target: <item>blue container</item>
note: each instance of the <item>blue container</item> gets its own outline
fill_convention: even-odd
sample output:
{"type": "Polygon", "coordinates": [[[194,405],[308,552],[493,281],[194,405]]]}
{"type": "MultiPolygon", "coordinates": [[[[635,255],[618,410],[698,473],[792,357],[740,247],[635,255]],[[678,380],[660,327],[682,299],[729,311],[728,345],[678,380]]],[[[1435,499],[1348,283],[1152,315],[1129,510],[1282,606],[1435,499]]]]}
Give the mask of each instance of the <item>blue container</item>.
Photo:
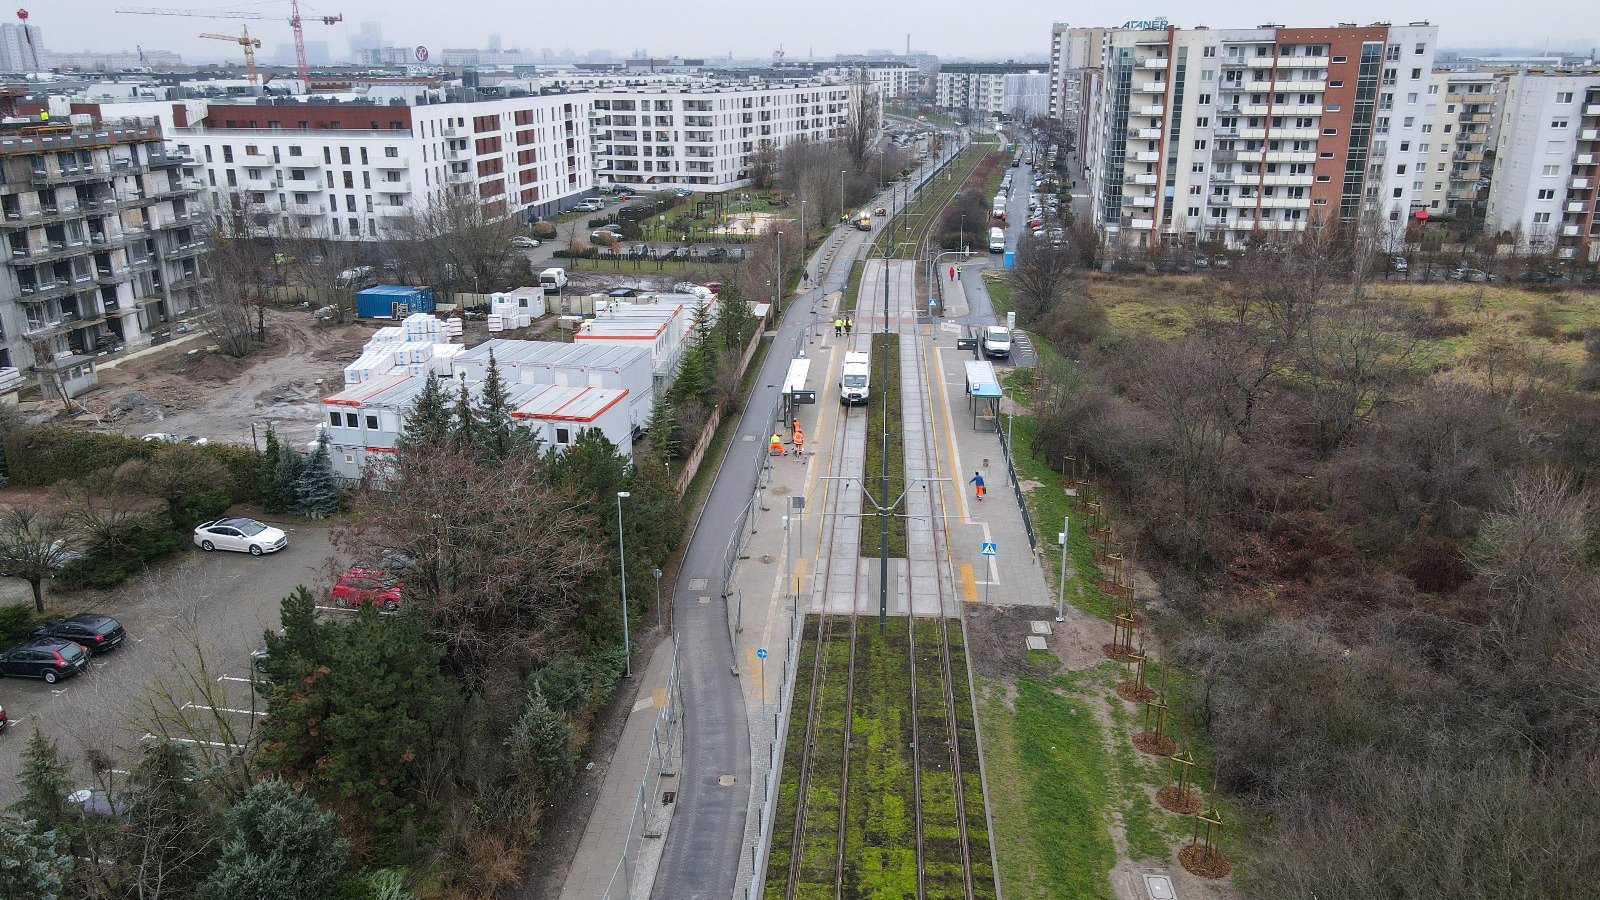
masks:
{"type": "Polygon", "coordinates": [[[1014,268],[1016,257],[1016,250],[1009,250],[1004,253],[1003,260],[1003,268],[1010,269],[1014,268]]]}
{"type": "Polygon", "coordinates": [[[416,313],[434,313],[436,304],[433,288],[395,285],[377,285],[360,291],[356,297],[356,313],[359,318],[399,318],[416,313]]]}

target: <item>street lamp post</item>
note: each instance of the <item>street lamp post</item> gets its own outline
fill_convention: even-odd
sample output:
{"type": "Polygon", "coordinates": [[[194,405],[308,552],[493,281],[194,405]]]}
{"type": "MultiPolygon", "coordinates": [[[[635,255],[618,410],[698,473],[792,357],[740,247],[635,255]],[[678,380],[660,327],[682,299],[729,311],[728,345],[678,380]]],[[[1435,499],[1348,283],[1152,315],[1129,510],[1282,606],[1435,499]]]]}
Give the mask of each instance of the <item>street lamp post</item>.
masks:
{"type": "Polygon", "coordinates": [[[626,564],[622,512],[622,501],[632,495],[627,491],[620,491],[616,493],[617,501],[617,511],[619,554],[619,565],[621,577],[621,603],[625,669],[623,677],[631,677],[631,651],[629,631],[629,620],[626,586],[626,564]]]}
{"type": "Polygon", "coordinates": [[[656,606],[658,617],[658,630],[663,629],[663,616],[661,604],[660,584],[663,573],[660,568],[652,568],[652,574],[655,580],[656,598],[656,606]]]}
{"type": "Polygon", "coordinates": [[[784,270],[782,264],[782,242],[783,232],[779,229],[776,233],[777,243],[777,266],[776,289],[774,295],[774,310],[777,317],[781,319],[783,310],[781,300],[784,290],[784,270]]]}
{"type": "Polygon", "coordinates": [[[845,187],[847,170],[841,170],[840,193],[840,218],[842,222],[846,216],[845,201],[845,187]]]}

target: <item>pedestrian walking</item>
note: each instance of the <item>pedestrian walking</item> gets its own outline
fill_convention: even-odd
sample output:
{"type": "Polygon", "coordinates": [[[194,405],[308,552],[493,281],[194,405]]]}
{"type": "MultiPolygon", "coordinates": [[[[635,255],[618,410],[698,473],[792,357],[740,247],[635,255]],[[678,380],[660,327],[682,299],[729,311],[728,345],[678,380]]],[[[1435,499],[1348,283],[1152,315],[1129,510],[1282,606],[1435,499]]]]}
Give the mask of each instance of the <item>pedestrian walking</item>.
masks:
{"type": "Polygon", "coordinates": [[[781,436],[776,430],[771,437],[769,445],[769,455],[776,456],[782,456],[786,454],[781,436]]]}
{"type": "Polygon", "coordinates": [[[852,334],[853,330],[853,318],[847,318],[844,323],[845,335],[848,336],[852,334]]]}
{"type": "Polygon", "coordinates": [[[949,277],[951,281],[954,281],[956,276],[956,270],[953,265],[949,267],[949,277]]]}
{"type": "Polygon", "coordinates": [[[985,493],[985,482],[981,471],[976,471],[972,479],[967,482],[975,485],[975,492],[976,500],[981,502],[985,493]]]}
{"type": "Polygon", "coordinates": [[[840,318],[834,319],[835,336],[838,337],[842,336],[844,328],[844,320],[840,318]]]}
{"type": "Polygon", "coordinates": [[[799,419],[794,419],[792,425],[792,441],[795,457],[801,457],[803,450],[804,436],[799,419]]]}

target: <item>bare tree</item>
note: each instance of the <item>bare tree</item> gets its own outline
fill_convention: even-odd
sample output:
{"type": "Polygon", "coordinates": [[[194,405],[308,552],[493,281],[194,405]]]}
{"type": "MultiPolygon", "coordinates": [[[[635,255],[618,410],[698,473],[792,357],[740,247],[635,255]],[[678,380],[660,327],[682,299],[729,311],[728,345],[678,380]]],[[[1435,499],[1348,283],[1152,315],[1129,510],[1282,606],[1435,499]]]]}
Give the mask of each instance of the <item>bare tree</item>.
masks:
{"type": "Polygon", "coordinates": [[[1016,289],[1016,309],[1019,319],[1030,323],[1051,309],[1062,297],[1076,276],[1076,255],[1062,242],[1059,246],[1046,239],[1036,239],[1026,233],[1019,242],[1016,264],[1009,275],[1016,289]]]}
{"type": "Polygon", "coordinates": [[[510,243],[512,238],[525,233],[514,217],[498,214],[470,194],[444,194],[419,207],[414,207],[409,216],[400,220],[396,232],[412,249],[418,268],[431,283],[447,285],[454,291],[466,290],[481,293],[515,287],[517,281],[526,281],[530,273],[524,255],[510,243]]]}
{"type": "Polygon", "coordinates": [[[52,576],[63,566],[78,555],[68,543],[73,534],[64,520],[32,505],[23,504],[7,507],[0,515],[0,575],[20,578],[28,582],[32,590],[37,612],[44,612],[43,581],[52,576]]]}
{"type": "Polygon", "coordinates": [[[200,322],[223,354],[236,357],[246,356],[265,338],[264,309],[266,290],[272,280],[274,251],[272,240],[262,235],[264,229],[242,195],[235,194],[226,198],[221,209],[214,210],[206,233],[210,250],[203,259],[208,278],[203,284],[200,302],[200,322]]]}
{"type": "Polygon", "coordinates": [[[850,102],[850,112],[844,128],[844,142],[854,170],[859,173],[865,170],[869,150],[879,133],[880,96],[868,78],[865,68],[857,70],[850,102]]]}

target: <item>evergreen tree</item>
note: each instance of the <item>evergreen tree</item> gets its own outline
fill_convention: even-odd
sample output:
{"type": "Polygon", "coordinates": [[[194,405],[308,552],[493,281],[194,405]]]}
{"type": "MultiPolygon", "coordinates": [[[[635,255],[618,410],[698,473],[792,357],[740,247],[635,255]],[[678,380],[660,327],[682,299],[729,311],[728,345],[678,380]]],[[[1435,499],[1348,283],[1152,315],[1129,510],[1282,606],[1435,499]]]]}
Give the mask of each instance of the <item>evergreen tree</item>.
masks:
{"type": "Polygon", "coordinates": [[[301,474],[302,466],[302,456],[292,444],[285,443],[280,446],[278,462],[275,468],[271,495],[273,508],[281,512],[291,512],[298,511],[298,503],[295,489],[301,474]]]}
{"type": "Polygon", "coordinates": [[[258,784],[227,812],[218,863],[198,894],[202,900],[323,900],[334,895],[342,879],[350,845],[341,835],[332,815],[319,807],[314,800],[278,778],[258,784]]]}
{"type": "Polygon", "coordinates": [[[41,832],[55,830],[67,822],[66,796],[72,791],[69,767],[61,757],[56,743],[47,737],[35,726],[22,755],[22,767],[16,778],[21,791],[11,810],[34,821],[36,830],[41,832]]]}
{"type": "Polygon", "coordinates": [[[453,413],[453,446],[458,452],[471,454],[476,452],[478,440],[478,420],[466,381],[460,381],[453,413]]]}
{"type": "Polygon", "coordinates": [[[402,445],[416,447],[443,446],[450,436],[452,422],[447,393],[442,383],[435,373],[430,371],[405,421],[401,441],[402,445]]]}
{"type": "Polygon", "coordinates": [[[476,408],[478,432],[476,437],[480,458],[492,462],[503,461],[535,449],[531,433],[518,426],[513,418],[509,397],[492,351],[476,408]]]}
{"type": "Polygon", "coordinates": [[[743,301],[736,286],[730,284],[724,286],[718,297],[716,319],[711,331],[713,342],[718,351],[733,350],[741,353],[752,336],[757,323],[749,305],[743,301]]]}
{"type": "Polygon", "coordinates": [[[268,423],[265,435],[264,450],[260,458],[258,470],[258,491],[263,509],[269,512],[283,512],[279,505],[281,501],[276,489],[276,481],[282,450],[274,427],[268,423]]]}
{"type": "Polygon", "coordinates": [[[0,897],[36,900],[60,900],[65,896],[67,879],[74,867],[74,858],[65,840],[58,832],[40,829],[37,822],[30,820],[20,821],[0,817],[0,897]]]}
{"type": "Polygon", "coordinates": [[[125,832],[131,839],[128,852],[118,861],[137,896],[154,896],[166,890],[188,897],[205,873],[216,828],[211,816],[211,806],[199,793],[193,759],[183,746],[167,740],[145,744],[140,760],[128,778],[125,794],[127,813],[125,832]]]}
{"type": "Polygon", "coordinates": [[[295,484],[295,496],[298,508],[301,512],[314,518],[324,518],[337,512],[342,494],[342,487],[338,477],[332,469],[327,433],[323,431],[319,435],[316,448],[302,463],[300,475],[295,484]]]}
{"type": "Polygon", "coordinates": [[[507,769],[519,783],[520,790],[514,790],[513,795],[523,802],[546,800],[558,795],[571,779],[576,767],[576,759],[572,747],[572,728],[563,715],[548,703],[540,690],[536,688],[529,696],[524,711],[505,740],[507,769]]]}
{"type": "Polygon", "coordinates": [[[657,393],[648,426],[648,445],[650,454],[654,461],[664,464],[677,455],[679,447],[676,431],[676,409],[670,395],[663,391],[657,393]]]}

